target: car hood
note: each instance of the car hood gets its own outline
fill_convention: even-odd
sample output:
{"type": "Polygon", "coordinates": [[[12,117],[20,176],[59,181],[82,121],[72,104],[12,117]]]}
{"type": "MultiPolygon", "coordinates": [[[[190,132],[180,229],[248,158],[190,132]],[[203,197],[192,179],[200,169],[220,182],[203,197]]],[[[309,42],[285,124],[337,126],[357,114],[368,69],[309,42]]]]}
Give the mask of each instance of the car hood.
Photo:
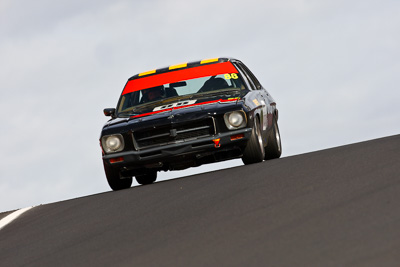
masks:
{"type": "Polygon", "coordinates": [[[148,106],[140,110],[140,114],[136,114],[126,118],[116,118],[107,122],[102,131],[111,131],[110,133],[114,132],[113,129],[117,130],[121,128],[134,129],[146,128],[152,125],[170,124],[179,123],[183,121],[194,120],[225,113],[232,110],[236,110],[242,105],[243,101],[238,97],[232,97],[228,98],[218,97],[208,98],[204,97],[199,99],[195,99],[195,102],[190,102],[179,105],[176,104],[181,102],[179,101],[163,105],[159,103],[154,105],[148,106]]]}

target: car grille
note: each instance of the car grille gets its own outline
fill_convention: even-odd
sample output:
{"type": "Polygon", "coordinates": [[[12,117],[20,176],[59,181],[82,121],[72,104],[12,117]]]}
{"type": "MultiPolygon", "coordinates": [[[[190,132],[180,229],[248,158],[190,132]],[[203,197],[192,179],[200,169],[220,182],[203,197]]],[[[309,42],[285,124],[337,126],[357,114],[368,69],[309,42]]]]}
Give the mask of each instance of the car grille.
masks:
{"type": "Polygon", "coordinates": [[[195,139],[203,137],[207,137],[215,134],[215,126],[213,118],[208,118],[203,120],[197,121],[190,121],[185,123],[164,125],[153,128],[149,128],[133,132],[134,138],[134,142],[137,149],[142,149],[151,147],[164,145],[177,143],[195,139]]]}

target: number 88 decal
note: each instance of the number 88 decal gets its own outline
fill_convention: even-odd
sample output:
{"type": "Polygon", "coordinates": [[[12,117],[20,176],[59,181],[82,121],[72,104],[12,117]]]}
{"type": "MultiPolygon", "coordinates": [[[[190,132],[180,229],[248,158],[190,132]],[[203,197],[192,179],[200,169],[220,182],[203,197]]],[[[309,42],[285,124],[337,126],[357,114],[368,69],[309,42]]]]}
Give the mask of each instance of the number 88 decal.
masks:
{"type": "Polygon", "coordinates": [[[229,74],[225,74],[224,76],[226,80],[233,79],[238,79],[238,75],[236,73],[233,73],[229,74]]]}

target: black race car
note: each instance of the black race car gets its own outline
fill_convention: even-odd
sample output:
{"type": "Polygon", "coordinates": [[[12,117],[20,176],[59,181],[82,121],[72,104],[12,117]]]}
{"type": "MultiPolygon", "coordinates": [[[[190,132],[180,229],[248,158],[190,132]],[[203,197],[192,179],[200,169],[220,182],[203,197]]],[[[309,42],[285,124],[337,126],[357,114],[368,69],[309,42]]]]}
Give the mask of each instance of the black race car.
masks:
{"type": "Polygon", "coordinates": [[[116,108],[104,108],[104,114],[112,117],[102,128],[100,140],[102,149],[104,168],[108,183],[114,191],[131,187],[133,175],[139,184],[149,184],[155,182],[158,171],[179,170],[214,162],[237,158],[241,158],[245,165],[280,157],[282,149],[278,123],[278,111],[274,100],[253,74],[241,61],[231,58],[216,58],[174,65],[141,73],[131,77],[126,83],[116,108]]]}

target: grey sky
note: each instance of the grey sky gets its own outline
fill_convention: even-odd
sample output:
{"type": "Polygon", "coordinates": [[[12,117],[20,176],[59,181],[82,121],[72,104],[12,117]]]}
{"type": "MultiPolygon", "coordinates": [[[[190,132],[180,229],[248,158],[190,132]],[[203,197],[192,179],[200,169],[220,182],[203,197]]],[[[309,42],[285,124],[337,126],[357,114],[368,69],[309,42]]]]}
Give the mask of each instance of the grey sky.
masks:
{"type": "MultiPolygon", "coordinates": [[[[8,210],[57,201],[110,190],[104,176],[98,139],[101,128],[107,119],[102,114],[103,108],[115,106],[126,80],[134,74],[158,67],[211,57],[230,56],[240,59],[252,70],[277,101],[280,114],[280,127],[283,145],[283,157],[400,133],[399,119],[400,45],[400,1],[355,1],[315,1],[297,0],[275,1],[98,1],[67,0],[53,1],[1,0],[0,6],[0,106],[4,112],[0,120],[0,212],[8,210]]],[[[159,180],[167,179],[241,164],[240,159],[179,172],[159,173],[159,180]]]]}

